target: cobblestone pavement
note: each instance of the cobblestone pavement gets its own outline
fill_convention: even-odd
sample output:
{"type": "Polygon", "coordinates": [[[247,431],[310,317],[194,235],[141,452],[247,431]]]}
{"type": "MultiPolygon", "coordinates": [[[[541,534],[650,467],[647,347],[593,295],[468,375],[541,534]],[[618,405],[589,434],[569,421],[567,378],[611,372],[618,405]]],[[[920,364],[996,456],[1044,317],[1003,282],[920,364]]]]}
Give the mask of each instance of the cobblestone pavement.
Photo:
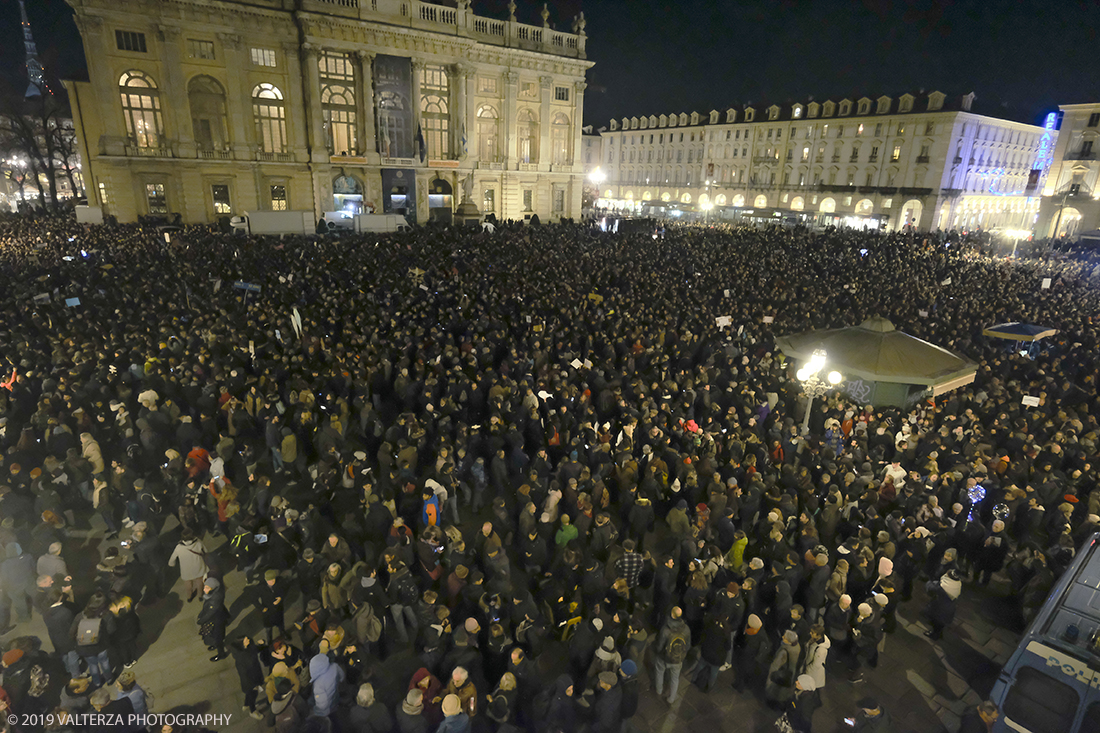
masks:
{"type": "MultiPolygon", "coordinates": [[[[966,583],[956,619],[938,644],[926,639],[919,615],[926,599],[921,588],[899,609],[897,630],[886,638],[879,664],[861,683],[850,683],[841,668],[831,663],[814,724],[815,733],[847,730],[841,720],[855,712],[855,701],[868,694],[878,699],[894,720],[893,731],[956,733],[961,713],[989,694],[1000,668],[1018,643],[1024,625],[1007,597],[1007,582],[995,576],[988,589],[966,583]]],[[[140,644],[144,652],[133,669],[141,685],[155,694],[154,712],[230,713],[232,722],[216,729],[235,733],[268,730],[242,710],[243,695],[231,657],[215,664],[198,636],[195,620],[200,602],[186,603],[181,582],[177,582],[167,596],[139,610],[144,632],[140,644]]],[[[651,666],[645,665],[639,711],[624,730],[652,733],[679,731],[772,731],[777,714],[764,705],[760,691],[736,692],[731,685],[731,672],[721,673],[714,689],[708,695],[682,677],[677,698],[671,706],[653,694],[650,682],[651,666]]],[[[394,707],[402,696],[408,680],[420,664],[410,650],[400,650],[387,659],[384,678],[374,680],[380,699],[394,707]]],[[[259,628],[259,616],[242,594],[244,583],[242,572],[227,573],[227,605],[235,616],[230,631],[255,633],[259,628]]],[[[68,554],[75,557],[70,562],[95,565],[103,531],[73,532],[68,554]]],[[[548,683],[565,667],[566,654],[562,645],[555,645],[542,656],[540,673],[548,683]]],[[[41,637],[46,648],[51,649],[41,616],[37,615],[4,636],[5,640],[28,633],[41,637]]],[[[301,610],[300,598],[293,600],[287,614],[288,620],[301,610]]],[[[206,536],[208,546],[219,547],[225,540],[206,536]]]]}

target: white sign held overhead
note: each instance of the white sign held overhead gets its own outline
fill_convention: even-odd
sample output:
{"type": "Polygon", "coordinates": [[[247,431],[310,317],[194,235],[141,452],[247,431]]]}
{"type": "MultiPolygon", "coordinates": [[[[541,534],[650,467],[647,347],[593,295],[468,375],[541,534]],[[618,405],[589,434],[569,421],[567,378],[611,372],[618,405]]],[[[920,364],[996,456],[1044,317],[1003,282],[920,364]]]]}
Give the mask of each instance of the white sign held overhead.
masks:
{"type": "Polygon", "coordinates": [[[941,285],[945,286],[947,285],[951,285],[952,283],[952,279],[953,278],[949,277],[941,281],[941,285]]]}
{"type": "Polygon", "coordinates": [[[729,316],[716,317],[716,327],[722,328],[730,325],[733,319],[729,316]]]}
{"type": "Polygon", "coordinates": [[[575,359],[570,362],[570,365],[575,369],[579,369],[583,366],[582,362],[578,359],[575,358],[575,359]]]}
{"type": "Polygon", "coordinates": [[[927,318],[929,316],[929,312],[926,310],[918,310],[918,315],[923,318],[927,318]]]}
{"type": "Polygon", "coordinates": [[[730,297],[730,291],[729,289],[725,289],[724,292],[724,297],[730,297]]]}
{"type": "Polygon", "coordinates": [[[763,322],[767,324],[773,323],[774,321],[774,317],[772,316],[764,316],[763,318],[763,322]]]}
{"type": "Polygon", "coordinates": [[[1041,289],[1050,289],[1052,282],[1052,278],[1044,278],[1041,283],[1041,289]]]}
{"type": "Polygon", "coordinates": [[[1033,396],[1024,396],[1021,401],[1024,406],[1035,407],[1040,406],[1040,398],[1033,396]]]}

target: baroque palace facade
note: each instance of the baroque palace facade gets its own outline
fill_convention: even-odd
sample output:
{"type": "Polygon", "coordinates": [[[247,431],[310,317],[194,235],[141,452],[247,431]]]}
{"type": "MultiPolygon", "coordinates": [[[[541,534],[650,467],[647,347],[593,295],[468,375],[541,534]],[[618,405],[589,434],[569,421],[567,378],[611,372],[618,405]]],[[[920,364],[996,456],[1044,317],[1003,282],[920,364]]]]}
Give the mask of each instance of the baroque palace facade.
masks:
{"type": "Polygon", "coordinates": [[[583,167],[579,156],[587,59],[583,15],[572,20],[572,33],[552,29],[545,5],[540,26],[517,22],[514,2],[507,21],[476,16],[466,0],[453,7],[408,0],[70,0],[87,56],[89,81],[66,81],[82,148],[89,201],[122,220],[179,213],[185,222],[209,222],[221,216],[259,210],[296,210],[404,213],[410,221],[449,220],[465,189],[482,212],[516,220],[536,214],[543,220],[580,216],[583,167]]]}
{"type": "Polygon", "coordinates": [[[925,94],[852,98],[766,106],[746,106],[702,114],[696,112],[612,120],[602,131],[599,204],[657,214],[706,216],[717,219],[782,217],[821,225],[840,224],[878,228],[956,229],[995,228],[1030,231],[1038,213],[1042,183],[1050,163],[1057,131],[1051,125],[1037,126],[971,113],[974,94],[951,99],[939,91],[925,94]]]}

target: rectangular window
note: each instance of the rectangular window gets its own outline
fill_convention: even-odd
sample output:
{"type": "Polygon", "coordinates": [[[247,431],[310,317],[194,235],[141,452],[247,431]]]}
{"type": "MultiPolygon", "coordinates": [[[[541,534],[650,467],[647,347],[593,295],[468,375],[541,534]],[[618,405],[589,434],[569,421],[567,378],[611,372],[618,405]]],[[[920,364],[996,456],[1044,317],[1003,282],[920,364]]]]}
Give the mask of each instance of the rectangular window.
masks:
{"type": "Polygon", "coordinates": [[[118,50],[139,53],[147,53],[145,33],[116,30],[116,45],[118,50]]]}
{"type": "Polygon", "coordinates": [[[494,77],[478,77],[478,92],[485,94],[492,94],[494,95],[498,93],[498,80],[494,77]]]}
{"type": "Polygon", "coordinates": [[[1097,127],[1100,123],[1100,113],[1093,113],[1089,115],[1087,126],[1090,127],[1097,127]]]}
{"type": "Polygon", "coordinates": [[[110,199],[107,188],[105,183],[98,183],[99,203],[106,213],[110,203],[110,199]]]}
{"type": "Polygon", "coordinates": [[[925,135],[934,135],[935,126],[934,122],[927,122],[925,129],[925,135]]]}
{"type": "Polygon", "coordinates": [[[869,157],[869,162],[877,162],[879,152],[879,148],[876,144],[876,146],[872,146],[871,151],[869,157]]]}
{"type": "Polygon", "coordinates": [[[568,102],[570,98],[569,87],[555,86],[554,89],[554,100],[561,102],[568,102]]]}
{"type": "Polygon", "coordinates": [[[900,160],[901,148],[901,144],[895,144],[891,157],[891,161],[894,162],[900,160]]]}
{"type": "Polygon", "coordinates": [[[270,193],[271,210],[276,211],[285,211],[288,209],[287,192],[285,185],[271,185],[269,189],[270,193]]]}
{"type": "Polygon", "coordinates": [[[272,49],[254,47],[250,49],[251,61],[253,65],[273,68],[277,66],[276,56],[276,52],[272,49]]]}
{"type": "Polygon", "coordinates": [[[882,130],[883,126],[882,123],[876,123],[875,128],[875,136],[881,136],[882,134],[882,130]]]}
{"type": "Polygon", "coordinates": [[[215,214],[231,214],[231,207],[229,190],[229,186],[224,184],[215,184],[211,186],[213,204],[215,214]]]}
{"type": "Polygon", "coordinates": [[[766,138],[768,140],[772,139],[772,135],[773,133],[772,129],[768,129],[767,131],[766,138]]]}
{"type": "Polygon", "coordinates": [[[523,200],[524,212],[533,212],[533,190],[529,189],[523,189],[523,200]]]}
{"type": "Polygon", "coordinates": [[[776,139],[778,140],[782,138],[782,129],[778,129],[776,132],[776,139]]]}
{"type": "Polygon", "coordinates": [[[1094,141],[1089,140],[1083,142],[1082,147],[1082,156],[1091,156],[1093,149],[1093,145],[1094,141]]]}
{"type": "Polygon", "coordinates": [[[873,185],[872,180],[873,182],[873,177],[871,173],[867,173],[865,177],[865,186],[870,187],[873,185]]]}
{"type": "Polygon", "coordinates": [[[837,138],[841,138],[843,136],[844,132],[844,126],[842,125],[838,125],[837,128],[837,138]]]}
{"type": "Polygon", "coordinates": [[[864,126],[862,123],[858,125],[857,130],[857,136],[862,136],[864,131],[864,126]]]}
{"type": "Polygon", "coordinates": [[[168,214],[168,208],[166,200],[165,187],[163,183],[150,183],[146,185],[146,192],[149,215],[164,215],[168,214]]]}
{"type": "Polygon", "coordinates": [[[491,188],[486,188],[483,193],[483,198],[482,213],[495,213],[495,190],[491,188]]]}
{"type": "Polygon", "coordinates": [[[565,190],[557,186],[553,191],[552,211],[556,214],[562,214],[565,210],[565,190]]]}
{"type": "Polygon", "coordinates": [[[883,201],[883,207],[884,209],[888,209],[892,207],[892,198],[888,198],[883,201]]]}
{"type": "Polygon", "coordinates": [[[215,54],[214,43],[210,41],[195,39],[188,39],[187,44],[189,58],[204,60],[215,60],[215,54]]]}
{"type": "Polygon", "coordinates": [[[906,129],[904,124],[899,124],[897,129],[897,133],[900,137],[900,135],[904,135],[906,129]]]}
{"type": "Polygon", "coordinates": [[[520,95],[524,97],[533,98],[538,97],[538,88],[536,82],[521,82],[520,95]]]}

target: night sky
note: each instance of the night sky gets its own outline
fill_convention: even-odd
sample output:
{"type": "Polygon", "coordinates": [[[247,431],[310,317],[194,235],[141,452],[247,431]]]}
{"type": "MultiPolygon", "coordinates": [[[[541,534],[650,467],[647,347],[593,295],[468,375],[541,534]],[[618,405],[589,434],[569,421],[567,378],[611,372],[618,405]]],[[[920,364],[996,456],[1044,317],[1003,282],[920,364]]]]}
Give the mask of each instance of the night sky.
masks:
{"type": "MultiPolygon", "coordinates": [[[[721,109],[736,104],[898,94],[937,89],[951,95],[976,92],[975,111],[1033,122],[1058,104],[1100,100],[1100,64],[1097,59],[1100,0],[739,0],[732,2],[637,0],[561,0],[551,4],[551,22],[560,30],[570,30],[571,18],[583,8],[587,19],[588,57],[597,64],[589,73],[584,122],[600,126],[615,117],[721,109]]],[[[83,52],[70,9],[63,0],[26,0],[40,54],[50,77],[84,75],[83,52]]],[[[0,83],[26,86],[17,0],[0,0],[0,68],[6,72],[0,83]]],[[[491,17],[507,17],[506,0],[473,0],[474,12],[491,17]]],[[[538,24],[541,3],[518,1],[520,21],[538,24]]]]}

